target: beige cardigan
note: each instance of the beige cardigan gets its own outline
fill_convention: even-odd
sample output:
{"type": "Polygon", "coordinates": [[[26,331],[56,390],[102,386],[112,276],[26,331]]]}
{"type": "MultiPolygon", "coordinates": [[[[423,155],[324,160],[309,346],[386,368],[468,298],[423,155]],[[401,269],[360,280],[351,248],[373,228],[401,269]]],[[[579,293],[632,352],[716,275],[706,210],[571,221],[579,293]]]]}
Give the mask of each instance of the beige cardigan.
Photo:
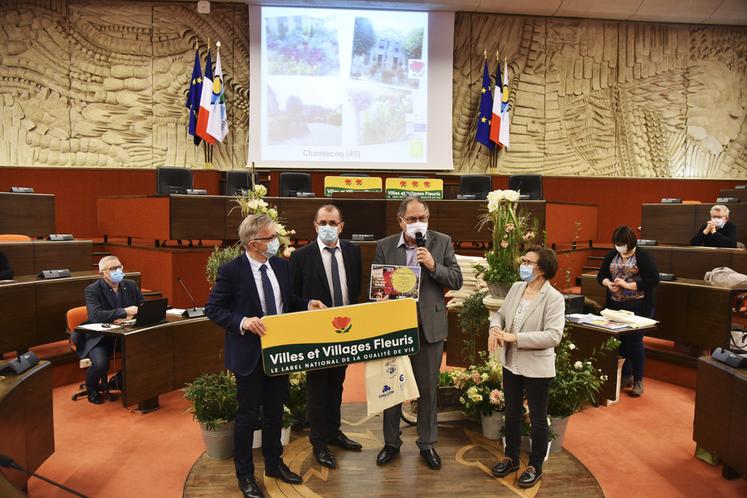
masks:
{"type": "MultiPolygon", "coordinates": [[[[505,332],[516,334],[517,338],[514,360],[518,374],[529,378],[547,378],[555,376],[555,358],[554,347],[560,343],[565,324],[565,306],[563,296],[546,281],[522,318],[517,330],[513,329],[514,316],[527,284],[523,282],[514,283],[500,308],[489,325],[501,327],[505,332]]],[[[498,348],[498,360],[505,365],[505,348],[498,348]]]]}

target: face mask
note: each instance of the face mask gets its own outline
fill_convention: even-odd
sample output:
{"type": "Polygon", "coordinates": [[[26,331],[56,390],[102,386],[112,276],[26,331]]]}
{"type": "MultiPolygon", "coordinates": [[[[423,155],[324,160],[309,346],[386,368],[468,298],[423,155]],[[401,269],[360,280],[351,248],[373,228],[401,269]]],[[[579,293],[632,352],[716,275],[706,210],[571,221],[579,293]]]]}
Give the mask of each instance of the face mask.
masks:
{"type": "Polygon", "coordinates": [[[415,233],[420,232],[424,237],[428,227],[428,222],[414,222],[416,223],[406,224],[406,232],[408,236],[412,239],[416,238],[415,233]]]}
{"type": "Polygon", "coordinates": [[[331,244],[335,243],[338,239],[338,230],[336,226],[324,225],[320,225],[318,228],[318,236],[321,241],[326,244],[331,244]]]}
{"type": "Polygon", "coordinates": [[[526,265],[522,264],[519,268],[520,279],[526,282],[530,282],[534,280],[535,276],[533,272],[533,265],[526,265]]]}
{"type": "Polygon", "coordinates": [[[619,246],[615,245],[615,248],[618,253],[623,254],[627,252],[628,250],[626,245],[619,246]]]}
{"type": "Polygon", "coordinates": [[[267,248],[265,251],[261,251],[264,256],[269,259],[270,258],[277,255],[277,253],[280,247],[280,241],[275,237],[272,241],[267,244],[267,248]]]}
{"type": "Polygon", "coordinates": [[[721,218],[712,218],[711,220],[714,225],[718,228],[722,228],[724,226],[725,222],[725,220],[721,218]]]}
{"type": "Polygon", "coordinates": [[[122,269],[121,268],[109,273],[110,278],[113,282],[118,284],[122,281],[124,277],[124,273],[122,269]]]}

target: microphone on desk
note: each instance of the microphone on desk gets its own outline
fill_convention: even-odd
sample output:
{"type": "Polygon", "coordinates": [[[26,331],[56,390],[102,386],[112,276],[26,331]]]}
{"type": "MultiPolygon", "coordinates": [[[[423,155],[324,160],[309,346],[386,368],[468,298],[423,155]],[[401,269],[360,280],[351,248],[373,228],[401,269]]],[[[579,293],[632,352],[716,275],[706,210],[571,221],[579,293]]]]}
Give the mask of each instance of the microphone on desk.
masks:
{"type": "Polygon", "coordinates": [[[193,305],[192,309],[187,309],[182,313],[182,317],[187,318],[194,318],[201,317],[205,316],[204,309],[196,307],[196,302],[192,295],[187,288],[183,281],[181,277],[177,276],[177,280],[183,288],[191,300],[193,305]]]}
{"type": "Polygon", "coordinates": [[[10,457],[0,453],[0,467],[11,468],[42,480],[74,495],[83,498],[88,498],[87,496],[80,493],[57,482],[51,480],[33,472],[28,471],[19,465],[10,457]]]}

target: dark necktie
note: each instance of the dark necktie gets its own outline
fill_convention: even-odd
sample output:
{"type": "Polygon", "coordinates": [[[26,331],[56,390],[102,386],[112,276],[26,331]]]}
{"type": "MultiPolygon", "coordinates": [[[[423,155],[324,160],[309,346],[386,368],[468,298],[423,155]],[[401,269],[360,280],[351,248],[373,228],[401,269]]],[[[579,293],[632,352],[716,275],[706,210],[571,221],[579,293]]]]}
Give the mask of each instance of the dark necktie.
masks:
{"type": "Polygon", "coordinates": [[[276,315],[277,311],[275,297],[273,290],[272,285],[269,278],[267,274],[267,269],[268,269],[266,264],[262,264],[260,268],[262,284],[265,300],[266,309],[265,312],[266,315],[276,315]]]}
{"type": "Polygon", "coordinates": [[[344,304],[343,299],[341,285],[338,263],[335,254],[338,247],[325,247],[325,250],[329,251],[331,255],[331,267],[333,291],[333,306],[341,306],[344,304]]]}

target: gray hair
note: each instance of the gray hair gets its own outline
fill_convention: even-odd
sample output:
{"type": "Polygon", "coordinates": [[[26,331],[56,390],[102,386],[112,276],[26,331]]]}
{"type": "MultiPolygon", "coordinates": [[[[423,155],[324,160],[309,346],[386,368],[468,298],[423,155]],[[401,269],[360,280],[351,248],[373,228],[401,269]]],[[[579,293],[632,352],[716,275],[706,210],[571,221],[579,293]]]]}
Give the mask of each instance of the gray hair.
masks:
{"type": "Polygon", "coordinates": [[[729,217],[730,209],[724,205],[714,205],[710,210],[710,214],[713,216],[714,212],[718,211],[722,213],[727,217],[729,217]]]}
{"type": "Polygon", "coordinates": [[[274,224],[274,220],[267,214],[260,214],[256,215],[248,215],[241,223],[238,230],[238,234],[242,245],[246,245],[250,241],[255,238],[264,227],[271,224],[274,224]]]}
{"type": "Polygon", "coordinates": [[[107,264],[113,261],[119,261],[119,257],[112,255],[108,255],[101,258],[98,263],[99,272],[103,272],[104,271],[107,264]]]}
{"type": "Polygon", "coordinates": [[[418,196],[406,196],[401,202],[398,209],[397,214],[398,217],[403,218],[407,210],[408,205],[412,202],[417,202],[423,205],[427,214],[429,214],[429,208],[427,204],[418,196]]]}

